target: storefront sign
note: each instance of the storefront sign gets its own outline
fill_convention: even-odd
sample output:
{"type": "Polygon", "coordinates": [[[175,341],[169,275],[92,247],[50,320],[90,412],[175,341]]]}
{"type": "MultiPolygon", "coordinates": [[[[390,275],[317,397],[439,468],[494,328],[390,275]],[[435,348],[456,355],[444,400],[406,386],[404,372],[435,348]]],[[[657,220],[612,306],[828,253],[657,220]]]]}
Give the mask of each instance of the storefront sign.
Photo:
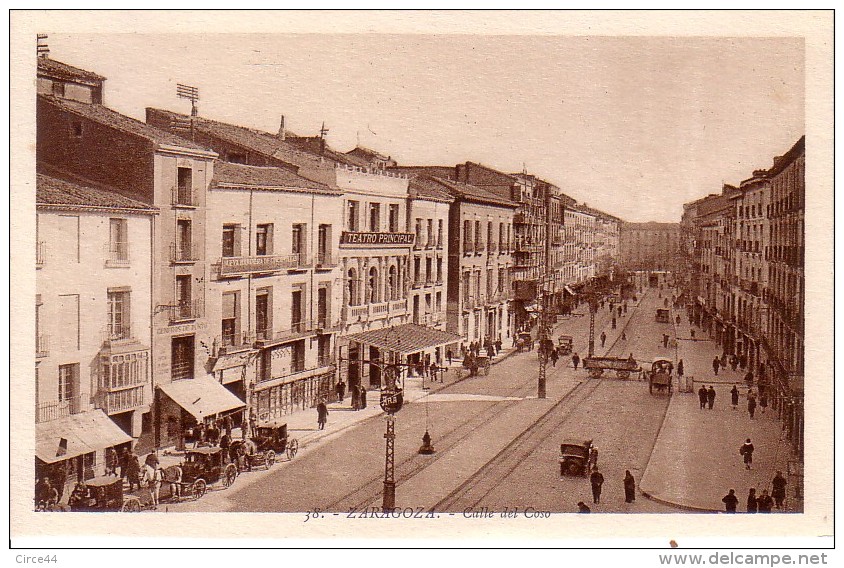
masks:
{"type": "Polygon", "coordinates": [[[415,233],[372,232],[342,232],[340,245],[371,246],[382,246],[386,247],[397,246],[413,246],[415,238],[415,233]]]}
{"type": "Polygon", "coordinates": [[[207,328],[208,323],[203,321],[201,322],[193,322],[177,325],[173,325],[159,328],[156,330],[156,334],[161,335],[171,335],[193,333],[199,330],[203,330],[207,328]]]}
{"type": "Polygon", "coordinates": [[[221,258],[220,269],[220,276],[260,272],[268,272],[292,268],[296,268],[299,264],[299,254],[291,254],[293,255],[271,256],[228,257],[221,258]]]}

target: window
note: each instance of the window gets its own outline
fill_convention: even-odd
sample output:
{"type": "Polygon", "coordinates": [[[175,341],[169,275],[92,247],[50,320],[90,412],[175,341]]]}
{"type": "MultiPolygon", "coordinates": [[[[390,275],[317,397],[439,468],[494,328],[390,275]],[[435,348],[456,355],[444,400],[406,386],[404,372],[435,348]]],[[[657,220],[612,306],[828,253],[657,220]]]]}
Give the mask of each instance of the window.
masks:
{"type": "Polygon", "coordinates": [[[399,204],[389,204],[389,231],[394,233],[399,231],[399,204]]]}
{"type": "Polygon", "coordinates": [[[436,246],[440,248],[443,246],[443,237],[444,223],[442,219],[441,219],[439,220],[438,221],[438,230],[436,246]]]}
{"type": "Polygon", "coordinates": [[[463,234],[464,252],[473,252],[472,227],[472,223],[468,220],[464,220],[463,225],[463,234]]]}
{"type": "Polygon", "coordinates": [[[324,329],[330,327],[329,314],[329,305],[328,301],[329,297],[329,290],[328,285],[322,285],[318,288],[317,305],[317,327],[324,329]]]}
{"type": "Polygon", "coordinates": [[[470,283],[471,273],[467,271],[463,273],[463,299],[465,304],[469,304],[471,301],[471,287],[470,283]]]}
{"type": "Polygon", "coordinates": [[[59,365],[58,390],[58,401],[70,403],[76,398],[79,381],[79,363],[59,365]]]}
{"type": "Polygon", "coordinates": [[[493,273],[493,269],[489,268],[491,269],[487,269],[487,281],[486,285],[487,297],[488,301],[493,295],[494,288],[493,286],[494,282],[493,273]]]}
{"type": "Polygon", "coordinates": [[[193,317],[193,313],[191,299],[191,275],[178,275],[176,278],[176,318],[189,318],[193,317]]]}
{"type": "Polygon", "coordinates": [[[475,221],[474,226],[474,231],[475,245],[476,251],[480,250],[482,244],[481,237],[481,221],[475,221]]]}
{"type": "Polygon", "coordinates": [[[194,363],[194,335],[189,336],[173,338],[171,342],[171,380],[189,379],[193,377],[194,363]]]}
{"type": "Polygon", "coordinates": [[[434,246],[435,242],[434,243],[433,224],[433,219],[427,219],[427,246],[430,247],[434,246]]]}
{"type": "Polygon", "coordinates": [[[60,335],[59,347],[68,350],[76,350],[80,349],[80,326],[79,295],[75,294],[71,295],[59,295],[59,324],[58,328],[60,335]]]}
{"type": "Polygon", "coordinates": [[[270,305],[271,291],[270,287],[256,290],[256,334],[258,339],[269,339],[272,329],[271,320],[271,303],[270,305]]]}
{"type": "Polygon", "coordinates": [[[442,270],[443,264],[443,259],[440,257],[437,258],[436,267],[436,280],[439,284],[443,282],[442,270]]]}
{"type": "Polygon", "coordinates": [[[222,257],[237,257],[241,256],[240,238],[241,234],[241,226],[237,224],[223,224],[222,247],[222,257]]]}
{"type": "Polygon", "coordinates": [[[359,284],[356,270],[354,268],[350,268],[347,273],[348,295],[348,306],[354,306],[359,305],[359,301],[358,297],[359,293],[359,284]]]}
{"type": "Polygon", "coordinates": [[[63,82],[57,81],[52,81],[52,94],[57,97],[63,98],[65,95],[65,86],[63,82]]]}
{"type": "Polygon", "coordinates": [[[369,277],[367,283],[367,303],[376,303],[380,301],[379,294],[379,286],[378,271],[376,267],[371,267],[369,271],[369,277]]]}
{"type": "Polygon", "coordinates": [[[415,243],[417,248],[423,246],[422,239],[422,219],[417,217],[415,224],[415,243]]]}
{"type": "Polygon", "coordinates": [[[291,330],[294,331],[299,332],[303,330],[303,310],[304,306],[303,297],[303,290],[297,289],[292,291],[291,298],[291,330]]]}
{"type": "Polygon", "coordinates": [[[192,182],[192,168],[178,167],[177,170],[177,195],[176,204],[185,205],[194,205],[192,182]]]}
{"type": "Polygon", "coordinates": [[[303,256],[306,252],[306,225],[302,224],[294,224],[292,227],[291,253],[303,256]]]}
{"type": "Polygon", "coordinates": [[[297,341],[292,344],[291,365],[291,373],[301,372],[305,370],[305,341],[297,341]]]}
{"type": "Polygon", "coordinates": [[[414,284],[420,285],[422,281],[421,274],[421,259],[418,257],[414,257],[414,284]]]}
{"type": "Polygon", "coordinates": [[[348,214],[347,227],[349,231],[358,231],[359,201],[350,200],[348,203],[348,214]]]}
{"type": "Polygon", "coordinates": [[[501,223],[499,225],[499,235],[498,240],[499,248],[502,252],[506,249],[505,224],[501,223]]]}
{"type": "Polygon", "coordinates": [[[433,259],[429,257],[426,260],[426,266],[425,277],[426,283],[432,283],[434,279],[433,266],[433,259]]]}
{"type": "Polygon", "coordinates": [[[222,346],[232,346],[239,345],[238,335],[239,305],[237,292],[227,292],[222,294],[222,319],[221,323],[222,335],[222,346]]]}
{"type": "Polygon", "coordinates": [[[110,224],[109,261],[123,263],[128,262],[128,238],[127,219],[119,219],[111,218],[110,224]]]}
{"type": "Polygon", "coordinates": [[[435,298],[436,298],[435,306],[435,310],[438,312],[442,312],[442,293],[440,292],[436,292],[435,298]]]}
{"type": "Polygon", "coordinates": [[[369,208],[369,228],[370,232],[380,232],[380,204],[376,203],[370,203],[369,208]]]}
{"type": "Polygon", "coordinates": [[[389,267],[388,274],[388,285],[390,296],[390,300],[396,300],[399,298],[399,294],[397,270],[395,265],[389,267]]]}
{"type": "Polygon", "coordinates": [[[272,255],[273,231],[273,224],[259,224],[256,228],[256,256],[272,255]]]}
{"type": "Polygon", "coordinates": [[[113,291],[109,290],[107,294],[108,308],[108,332],[109,340],[114,340],[127,339],[131,337],[130,330],[130,291],[113,291]]]}
{"type": "Polygon", "coordinates": [[[331,364],[331,335],[322,335],[318,337],[318,366],[323,367],[331,364]]]}
{"type": "Polygon", "coordinates": [[[318,229],[318,264],[323,265],[329,265],[332,263],[331,252],[331,225],[321,224],[318,229]]]}
{"type": "Polygon", "coordinates": [[[487,226],[487,243],[490,247],[491,248],[494,241],[493,236],[493,223],[488,221],[487,226]]]}
{"type": "Polygon", "coordinates": [[[241,164],[247,164],[247,153],[229,152],[228,155],[228,162],[232,163],[241,164]]]}

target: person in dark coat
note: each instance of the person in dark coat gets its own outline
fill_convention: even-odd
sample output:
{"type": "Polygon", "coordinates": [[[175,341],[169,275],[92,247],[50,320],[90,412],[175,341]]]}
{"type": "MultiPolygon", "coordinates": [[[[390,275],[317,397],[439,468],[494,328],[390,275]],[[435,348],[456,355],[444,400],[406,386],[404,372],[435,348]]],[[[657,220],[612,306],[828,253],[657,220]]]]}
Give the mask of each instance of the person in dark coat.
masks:
{"type": "Polygon", "coordinates": [[[774,504],[774,500],[772,498],[768,493],[767,489],[762,490],[762,495],[757,498],[757,504],[759,513],[771,513],[774,504]]]}
{"type": "Polygon", "coordinates": [[[134,487],[140,488],[140,464],[137,455],[135,455],[133,451],[129,450],[127,457],[127,479],[129,486],[129,491],[132,491],[134,487]]]}
{"type": "Polygon", "coordinates": [[[783,476],[781,471],[778,470],[772,481],[772,492],[771,494],[775,502],[777,510],[778,509],[782,508],[784,500],[786,496],[786,489],[787,481],[783,476]]]}
{"type": "Polygon", "coordinates": [[[708,394],[707,390],[705,386],[701,386],[698,392],[700,407],[700,409],[705,409],[707,404],[708,394]]]}
{"type": "Polygon", "coordinates": [[[750,438],[747,438],[745,443],[741,446],[739,452],[744,458],[744,462],[747,470],[751,469],[752,461],[752,455],[754,451],[754,447],[752,443],[750,438]]]}
{"type": "Polygon", "coordinates": [[[575,370],[577,370],[578,366],[580,362],[580,358],[578,354],[578,353],[575,352],[572,356],[572,362],[575,370]]]}
{"type": "Polygon", "coordinates": [[[682,359],[680,359],[678,363],[677,369],[678,377],[682,378],[684,375],[684,364],[682,359]]]}
{"type": "Polygon", "coordinates": [[[336,385],[335,390],[338,397],[339,402],[343,404],[344,400],[346,391],[346,383],[341,379],[336,385]]]}
{"type": "Polygon", "coordinates": [[[498,339],[497,339],[494,345],[497,353],[500,353],[502,349],[502,342],[500,338],[498,339]]]}
{"type": "Polygon", "coordinates": [[[751,419],[755,418],[754,417],[756,406],[756,399],[755,395],[752,391],[747,394],[747,409],[751,419]]]}
{"type": "Polygon", "coordinates": [[[453,359],[453,353],[451,349],[448,349],[446,352],[446,358],[448,362],[449,365],[452,365],[453,359]]]}
{"type": "Polygon", "coordinates": [[[754,375],[752,371],[748,371],[745,375],[744,379],[748,387],[752,387],[754,382],[754,375]]]}
{"type": "Polygon", "coordinates": [[[593,501],[596,505],[600,503],[600,499],[604,478],[600,471],[595,467],[592,472],[590,476],[590,481],[593,497],[593,501]]]}
{"type": "Polygon", "coordinates": [[[736,508],[738,503],[738,499],[735,495],[735,489],[730,489],[727,495],[722,498],[722,500],[725,504],[725,509],[727,513],[736,513],[736,508]]]}
{"type": "Polygon", "coordinates": [[[318,419],[318,424],[319,430],[323,430],[327,421],[328,414],[328,410],[324,400],[320,400],[319,404],[317,405],[318,419]]]}
{"type": "Polygon", "coordinates": [[[125,447],[121,449],[120,454],[119,460],[120,464],[120,470],[121,468],[120,475],[121,479],[125,479],[127,474],[127,468],[128,452],[125,447]]]}
{"type": "Polygon", "coordinates": [[[707,397],[708,409],[713,409],[714,404],[716,396],[716,392],[713,386],[710,385],[710,386],[707,392],[707,397]]]}
{"type": "Polygon", "coordinates": [[[635,499],[635,480],[629,470],[626,470],[624,480],[625,502],[628,503],[632,503],[635,499]]]}
{"type": "Polygon", "coordinates": [[[602,331],[601,336],[600,334],[601,345],[602,349],[605,345],[606,339],[607,338],[606,333],[602,331]]]}
{"type": "Polygon", "coordinates": [[[758,508],[757,501],[756,492],[755,488],[750,488],[747,499],[746,508],[746,513],[757,513],[758,508]]]}
{"type": "Polygon", "coordinates": [[[364,386],[360,384],[359,407],[364,410],[367,406],[367,392],[364,386]]]}
{"type": "Polygon", "coordinates": [[[550,354],[550,358],[552,363],[552,366],[555,367],[558,360],[559,356],[556,350],[557,349],[552,349],[550,354]]]}
{"type": "Polygon", "coordinates": [[[720,365],[720,360],[716,356],[713,360],[712,365],[713,371],[716,376],[718,376],[720,365]]]}
{"type": "Polygon", "coordinates": [[[736,385],[734,385],[730,392],[731,394],[731,403],[733,410],[736,410],[739,402],[739,393],[736,385]]]}
{"type": "Polygon", "coordinates": [[[767,393],[763,392],[760,392],[759,403],[759,405],[761,409],[761,413],[764,414],[768,405],[768,402],[767,393]]]}

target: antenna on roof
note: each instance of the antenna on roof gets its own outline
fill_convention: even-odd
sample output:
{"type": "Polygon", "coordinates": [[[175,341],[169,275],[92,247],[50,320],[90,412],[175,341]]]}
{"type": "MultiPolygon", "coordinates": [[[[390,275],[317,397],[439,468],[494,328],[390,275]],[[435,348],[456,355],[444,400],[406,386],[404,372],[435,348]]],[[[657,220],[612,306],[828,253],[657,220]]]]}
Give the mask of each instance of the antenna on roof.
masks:
{"type": "Polygon", "coordinates": [[[48,35],[46,34],[37,34],[37,53],[38,57],[47,58],[49,57],[49,53],[50,51],[47,43],[46,42],[48,35]]]}
{"type": "Polygon", "coordinates": [[[321,153],[324,153],[325,149],[325,136],[329,133],[329,129],[327,129],[326,130],[324,120],[321,127],[321,128],[319,132],[320,134],[321,146],[321,153]]]}
{"type": "Polygon", "coordinates": [[[197,87],[195,87],[177,83],[177,96],[180,98],[189,99],[191,102],[191,118],[190,122],[191,134],[191,138],[193,141],[195,136],[194,125],[194,119],[198,114],[196,103],[199,99],[199,92],[197,87]]]}

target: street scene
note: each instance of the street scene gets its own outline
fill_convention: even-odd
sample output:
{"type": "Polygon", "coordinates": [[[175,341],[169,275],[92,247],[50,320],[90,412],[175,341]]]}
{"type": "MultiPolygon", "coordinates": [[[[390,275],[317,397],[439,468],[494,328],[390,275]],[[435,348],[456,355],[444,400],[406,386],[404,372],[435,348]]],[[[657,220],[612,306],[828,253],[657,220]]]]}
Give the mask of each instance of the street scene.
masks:
{"type": "MultiPolygon", "coordinates": [[[[730,108],[729,85],[743,85],[771,50],[765,42],[722,47],[730,69],[723,88],[701,94],[702,75],[721,73],[704,39],[674,46],[646,39],[604,39],[583,64],[603,78],[588,105],[573,95],[571,116],[607,121],[601,129],[565,121],[580,133],[564,144],[548,139],[540,145],[570,148],[598,129],[574,158],[539,159],[530,126],[507,124],[506,153],[490,152],[486,139],[440,128],[404,145],[413,128],[388,117],[447,113],[446,106],[402,97],[382,78],[384,93],[348,92],[336,56],[378,48],[381,65],[404,74],[403,43],[393,37],[377,47],[362,39],[336,38],[314,47],[312,67],[292,65],[293,55],[311,49],[305,38],[275,36],[243,52],[196,40],[219,58],[202,73],[162,66],[149,81],[136,54],[163,55],[169,38],[149,35],[118,65],[75,34],[40,34],[32,38],[37,132],[32,188],[35,199],[34,398],[35,447],[31,470],[31,509],[40,513],[298,513],[308,522],[322,519],[414,515],[481,519],[506,514],[534,519],[569,513],[648,514],[804,513],[805,169],[802,56],[785,57],[792,44],[781,40],[763,77],[783,93],[730,108]],[[337,114],[315,120],[306,104],[279,111],[277,89],[296,89],[276,74],[260,75],[268,86],[224,94],[213,73],[250,78],[282,64],[289,75],[314,84],[313,68],[329,76],[337,114]],[[713,125],[738,129],[754,107],[772,117],[770,138],[720,152],[721,139],[704,137],[712,157],[700,161],[682,131],[713,125]],[[622,159],[617,139],[632,117],[658,125],[667,150],[648,143],[622,159]],[[631,85],[665,80],[674,82],[630,102],[631,85]],[[630,46],[642,51],[641,70],[627,71],[630,46]],[[618,159],[625,162],[617,179],[600,172],[618,159]],[[665,162],[677,170],[666,186],[665,162]],[[653,61],[677,66],[671,74],[653,61]]],[[[507,71],[517,76],[535,64],[536,45],[505,46],[490,38],[488,52],[514,56],[507,71]]],[[[475,89],[489,94],[489,122],[505,121],[511,100],[486,78],[475,89]]],[[[450,69],[450,53],[425,36],[406,48],[450,69]]],[[[469,62],[475,46],[464,37],[452,46],[469,62]]],[[[425,66],[411,57],[405,85],[425,66]]],[[[349,76],[368,86],[365,68],[349,76]]],[[[555,87],[537,105],[558,99],[555,87]]],[[[475,129],[476,116],[460,128],[475,129]]]]}

